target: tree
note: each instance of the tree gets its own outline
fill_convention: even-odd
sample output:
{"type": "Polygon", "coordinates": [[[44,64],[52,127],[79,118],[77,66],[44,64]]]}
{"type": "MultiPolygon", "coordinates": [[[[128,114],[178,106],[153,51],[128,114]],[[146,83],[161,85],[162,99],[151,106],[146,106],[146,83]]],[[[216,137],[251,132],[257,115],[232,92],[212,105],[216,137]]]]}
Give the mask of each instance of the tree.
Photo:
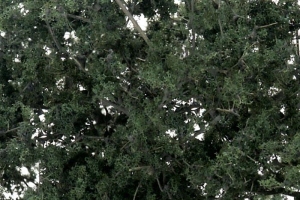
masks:
{"type": "Polygon", "coordinates": [[[83,1],[21,1],[2,0],[0,19],[1,40],[0,67],[1,96],[0,100],[1,184],[7,191],[24,193],[24,199],[208,199],[279,198],[282,194],[300,198],[299,149],[300,140],[299,85],[299,54],[292,41],[300,23],[300,10],[296,0],[281,0],[277,3],[267,0],[190,0],[175,4],[172,0],[130,1],[87,0],[83,1]],[[127,26],[132,17],[142,14],[148,19],[148,28],[144,33],[136,23],[132,29],[127,26]],[[31,174],[23,175],[17,170],[25,166],[31,174]],[[27,186],[30,181],[37,185],[32,189],[27,186]],[[66,31],[72,36],[66,38],[66,31]],[[166,134],[172,130],[174,134],[166,134]]]}

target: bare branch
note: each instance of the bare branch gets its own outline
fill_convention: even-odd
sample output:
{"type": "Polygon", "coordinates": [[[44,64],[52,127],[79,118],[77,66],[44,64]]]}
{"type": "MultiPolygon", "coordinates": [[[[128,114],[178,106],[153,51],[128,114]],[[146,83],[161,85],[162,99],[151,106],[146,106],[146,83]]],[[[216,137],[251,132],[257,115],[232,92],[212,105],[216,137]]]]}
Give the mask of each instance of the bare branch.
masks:
{"type": "Polygon", "coordinates": [[[160,104],[159,103],[159,108],[163,108],[165,102],[168,100],[169,96],[169,92],[167,88],[165,89],[164,90],[164,95],[162,100],[160,104]]]}
{"type": "Polygon", "coordinates": [[[0,135],[4,135],[8,133],[17,131],[20,127],[15,127],[17,128],[13,128],[5,131],[0,131],[0,135]]]}
{"type": "Polygon", "coordinates": [[[156,178],[160,191],[163,192],[164,191],[162,187],[158,178],[157,176],[156,178]]]}
{"type": "Polygon", "coordinates": [[[275,23],[268,24],[268,25],[259,26],[256,28],[264,28],[272,26],[278,24],[276,21],[275,23]]]}
{"type": "Polygon", "coordinates": [[[103,106],[112,106],[117,110],[124,113],[124,114],[128,115],[128,111],[124,108],[118,105],[117,104],[105,99],[101,99],[101,102],[103,106]]]}
{"type": "Polygon", "coordinates": [[[255,163],[259,163],[251,157],[247,155],[247,159],[248,158],[255,163]]]}
{"type": "Polygon", "coordinates": [[[193,26],[194,20],[194,16],[192,15],[196,14],[194,12],[195,3],[194,0],[191,0],[191,10],[192,14],[190,24],[191,22],[192,30],[192,50],[191,54],[193,54],[195,50],[196,46],[196,35],[194,25],[193,26]]]}
{"type": "Polygon", "coordinates": [[[84,22],[91,23],[91,20],[88,19],[80,16],[70,14],[66,14],[67,16],[67,17],[79,20],[84,22]]]}
{"type": "Polygon", "coordinates": [[[132,22],[134,27],[139,33],[144,40],[148,45],[149,46],[151,46],[151,43],[149,39],[145,33],[143,31],[136,21],[133,17],[132,15],[127,9],[122,1],[123,0],[115,0],[117,4],[118,4],[125,14],[131,21],[132,22]]]}
{"type": "Polygon", "coordinates": [[[131,172],[134,171],[138,171],[139,170],[151,168],[151,166],[141,166],[137,167],[134,167],[128,170],[131,172]]]}
{"type": "Polygon", "coordinates": [[[230,113],[238,117],[239,117],[241,116],[237,113],[236,113],[231,109],[226,109],[216,108],[217,111],[230,113]]]}
{"type": "MultiPolygon", "coordinates": [[[[223,35],[224,35],[222,26],[220,16],[218,18],[218,22],[221,34],[221,37],[223,37],[223,35]]],[[[221,0],[219,0],[218,4],[218,8],[220,8],[221,4],[221,0]]]]}
{"type": "Polygon", "coordinates": [[[219,28],[220,26],[221,37],[223,37],[224,33],[223,35],[223,30],[220,18],[218,20],[219,28]]]}
{"type": "Polygon", "coordinates": [[[141,61],[144,62],[147,60],[137,57],[136,59],[141,61]]]}
{"type": "MultiPolygon", "coordinates": [[[[49,20],[45,20],[48,30],[57,49],[58,51],[62,53],[63,52],[61,47],[57,40],[51,27],[48,21],[49,20]]],[[[69,56],[70,58],[74,60],[76,65],[78,66],[79,70],[84,71],[85,71],[81,63],[74,57],[70,55],[69,56]]]]}
{"type": "Polygon", "coordinates": [[[70,55],[69,56],[70,58],[74,60],[76,65],[78,66],[79,70],[86,72],[85,71],[85,70],[81,63],[78,61],[79,60],[74,57],[70,55]]]}
{"type": "MultiPolygon", "coordinates": [[[[48,19],[45,19],[46,25],[49,32],[51,36],[53,41],[54,41],[56,47],[60,53],[63,53],[62,47],[61,46],[57,40],[57,39],[54,33],[50,24],[49,23],[48,19]]],[[[77,65],[80,70],[85,72],[84,68],[80,62],[74,57],[70,55],[67,53],[68,54],[70,58],[74,60],[76,65],[77,65]]],[[[49,13],[49,11],[45,12],[48,13],[49,13]]],[[[47,15],[46,18],[48,17],[47,15]]]]}
{"type": "Polygon", "coordinates": [[[137,199],[136,198],[137,193],[139,188],[141,185],[141,179],[138,185],[134,194],[133,200],[137,199]]]}
{"type": "Polygon", "coordinates": [[[56,38],[52,29],[48,21],[49,20],[45,20],[47,28],[51,36],[53,41],[54,41],[55,45],[59,52],[62,52],[62,49],[56,38]]]}

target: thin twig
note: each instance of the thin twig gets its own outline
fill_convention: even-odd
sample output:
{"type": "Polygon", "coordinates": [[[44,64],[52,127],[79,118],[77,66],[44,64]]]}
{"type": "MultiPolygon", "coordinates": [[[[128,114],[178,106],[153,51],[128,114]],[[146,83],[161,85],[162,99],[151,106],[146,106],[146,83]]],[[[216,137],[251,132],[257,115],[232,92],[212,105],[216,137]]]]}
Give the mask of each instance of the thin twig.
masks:
{"type": "Polygon", "coordinates": [[[139,188],[141,185],[141,179],[138,185],[134,194],[133,200],[137,199],[136,198],[137,193],[139,188]]]}
{"type": "Polygon", "coordinates": [[[24,180],[21,181],[27,186],[27,189],[29,187],[26,181],[24,180]]]}
{"type": "MultiPolygon", "coordinates": [[[[223,28],[222,28],[221,20],[220,20],[220,16],[218,17],[218,23],[219,23],[220,31],[221,32],[221,36],[223,38],[223,36],[224,34],[223,34],[223,28]]],[[[219,0],[219,2],[218,3],[219,5],[218,6],[219,6],[219,8],[220,8],[221,5],[221,0],[219,0]]],[[[219,9],[220,10],[220,9],[219,9]]]]}
{"type": "Polygon", "coordinates": [[[23,92],[30,86],[31,82],[30,82],[22,89],[22,93],[23,92]]]}
{"type": "Polygon", "coordinates": [[[247,155],[247,159],[248,158],[254,162],[255,163],[259,163],[251,157],[247,155]]]}
{"type": "MultiPolygon", "coordinates": [[[[61,46],[57,40],[53,31],[48,21],[48,19],[45,20],[48,31],[49,31],[53,41],[54,41],[55,45],[58,50],[58,51],[62,53],[63,51],[62,52],[62,48],[61,46]]],[[[85,71],[81,63],[74,57],[70,55],[69,56],[70,58],[74,60],[76,65],[77,65],[80,70],[85,72],[85,71]]]]}
{"type": "Polygon", "coordinates": [[[193,54],[195,50],[196,46],[195,44],[196,42],[196,35],[194,25],[194,13],[195,15],[194,10],[195,5],[193,4],[195,4],[194,0],[191,0],[191,12],[192,14],[190,22],[192,27],[192,49],[191,54],[193,54]]]}
{"type": "Polygon", "coordinates": [[[241,63],[244,64],[248,69],[248,67],[243,59],[244,59],[245,55],[247,55],[247,50],[252,48],[253,47],[257,44],[259,43],[257,42],[252,43],[250,46],[247,47],[247,45],[244,49],[242,56],[241,56],[236,64],[232,66],[232,68],[237,66],[241,63]]]}
{"type": "Polygon", "coordinates": [[[133,96],[128,90],[127,88],[122,86],[120,82],[120,87],[121,87],[123,91],[131,97],[138,100],[138,97],[133,96]]]}
{"type": "Polygon", "coordinates": [[[217,111],[230,113],[238,117],[240,117],[240,115],[239,114],[234,112],[234,111],[230,109],[226,109],[216,108],[217,111]]]}
{"type": "Polygon", "coordinates": [[[163,108],[164,104],[168,99],[169,95],[169,92],[167,88],[165,89],[164,90],[164,95],[162,100],[159,106],[159,108],[163,108]]]}
{"type": "Polygon", "coordinates": [[[164,190],[161,185],[159,180],[157,176],[156,177],[156,178],[159,188],[161,192],[166,192],[170,200],[171,198],[172,200],[172,198],[169,192],[164,190]]]}
{"type": "Polygon", "coordinates": [[[144,62],[147,60],[137,57],[136,59],[141,61],[144,62]]]}
{"type": "Polygon", "coordinates": [[[131,171],[129,172],[136,171],[144,169],[152,167],[150,166],[141,166],[137,167],[134,167],[128,170],[131,171]]]}
{"type": "Polygon", "coordinates": [[[4,135],[8,133],[17,131],[20,127],[15,127],[17,128],[13,128],[9,130],[5,131],[0,131],[0,135],[4,135]]]}
{"type": "Polygon", "coordinates": [[[62,52],[62,49],[56,38],[54,33],[48,20],[49,20],[49,16],[48,16],[50,12],[50,11],[48,8],[45,13],[46,14],[46,18],[45,20],[48,31],[49,31],[53,41],[54,41],[55,44],[59,52],[62,52]]]}
{"type": "Polygon", "coordinates": [[[190,168],[192,168],[190,164],[188,163],[183,159],[182,162],[183,160],[183,164],[184,163],[190,168]]]}
{"type": "Polygon", "coordinates": [[[272,26],[277,24],[279,23],[275,22],[267,25],[259,26],[256,28],[264,28],[272,26]]]}
{"type": "Polygon", "coordinates": [[[80,16],[70,14],[66,14],[67,16],[67,17],[79,20],[84,22],[91,23],[91,20],[88,19],[80,16]]]}
{"type": "Polygon", "coordinates": [[[221,35],[222,38],[223,36],[223,31],[220,19],[219,17],[218,21],[220,29],[221,35]]]}
{"type": "Polygon", "coordinates": [[[120,150],[121,152],[127,145],[128,144],[131,142],[129,141],[125,143],[120,150]]]}
{"type": "Polygon", "coordinates": [[[156,178],[159,188],[161,191],[162,193],[164,191],[162,187],[158,178],[157,176],[156,178]]]}
{"type": "Polygon", "coordinates": [[[62,52],[62,49],[56,38],[52,29],[47,19],[45,20],[46,24],[46,27],[47,25],[48,31],[49,31],[53,41],[54,41],[55,44],[59,52],[62,52]]]}
{"type": "Polygon", "coordinates": [[[74,63],[78,66],[79,70],[83,71],[84,72],[85,72],[84,68],[80,62],[78,61],[79,60],[74,57],[70,55],[69,56],[70,58],[76,62],[74,63]]]}

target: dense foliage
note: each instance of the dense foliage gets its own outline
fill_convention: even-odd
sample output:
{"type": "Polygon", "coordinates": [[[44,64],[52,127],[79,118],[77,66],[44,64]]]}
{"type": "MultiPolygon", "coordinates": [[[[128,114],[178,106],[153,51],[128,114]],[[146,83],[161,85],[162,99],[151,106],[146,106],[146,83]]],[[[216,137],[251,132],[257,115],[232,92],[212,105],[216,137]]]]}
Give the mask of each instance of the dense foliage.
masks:
{"type": "Polygon", "coordinates": [[[0,0],[0,7],[0,87],[0,155],[1,185],[5,191],[25,193],[23,199],[206,199],[282,198],[282,194],[300,199],[300,113],[299,84],[300,72],[298,51],[293,43],[293,38],[300,22],[300,10],[296,0],[280,0],[276,3],[269,0],[187,0],[176,4],[171,0],[131,0],[123,3],[129,12],[135,16],[144,15],[149,22],[145,33],[151,43],[141,37],[141,33],[128,26],[129,20],[117,1],[103,0],[38,0],[0,0]],[[20,174],[20,167],[27,167],[29,174],[20,174]],[[26,187],[30,183],[35,183],[35,188],[26,187]]]}

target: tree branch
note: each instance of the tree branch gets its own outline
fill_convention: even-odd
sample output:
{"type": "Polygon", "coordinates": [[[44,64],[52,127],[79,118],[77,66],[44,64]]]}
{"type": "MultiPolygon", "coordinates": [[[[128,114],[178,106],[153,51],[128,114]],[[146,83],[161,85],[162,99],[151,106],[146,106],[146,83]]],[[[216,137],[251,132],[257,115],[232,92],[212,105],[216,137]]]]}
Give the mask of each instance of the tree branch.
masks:
{"type": "MultiPolygon", "coordinates": [[[[222,39],[224,34],[223,31],[223,30],[220,18],[220,14],[219,12],[218,21],[219,26],[220,30],[222,39]]],[[[218,4],[218,8],[220,8],[221,4],[221,0],[219,0],[218,4]]],[[[219,9],[219,11],[220,11],[220,10],[219,9]]]]}
{"type": "Polygon", "coordinates": [[[194,53],[196,46],[196,35],[194,26],[193,22],[194,24],[194,14],[195,14],[194,10],[195,4],[194,0],[192,0],[191,3],[191,10],[192,14],[191,18],[192,34],[192,50],[191,54],[195,54],[194,53]]]}
{"type": "Polygon", "coordinates": [[[48,21],[49,20],[45,20],[47,28],[51,36],[53,41],[54,41],[55,45],[59,52],[62,52],[62,49],[56,38],[52,29],[48,21]]]}
{"type": "Polygon", "coordinates": [[[278,24],[276,21],[275,23],[273,23],[261,26],[258,26],[257,29],[262,28],[264,28],[272,26],[278,24]]]}
{"type": "Polygon", "coordinates": [[[129,172],[141,170],[151,168],[151,166],[140,166],[138,167],[134,167],[130,169],[129,168],[129,172]]]}
{"type": "Polygon", "coordinates": [[[167,100],[168,100],[169,96],[169,92],[167,88],[165,89],[164,90],[164,95],[162,100],[158,107],[161,108],[163,108],[164,105],[167,100]]]}
{"type": "Polygon", "coordinates": [[[134,27],[138,32],[144,40],[148,45],[149,46],[151,46],[151,43],[149,39],[145,33],[143,31],[131,14],[124,5],[125,4],[121,1],[123,0],[115,0],[116,2],[120,7],[125,14],[131,21],[132,22],[134,27]]]}
{"type": "MultiPolygon", "coordinates": [[[[48,17],[46,14],[46,17],[45,22],[48,30],[51,36],[53,41],[54,41],[56,47],[60,53],[63,53],[62,47],[61,46],[57,40],[49,22],[48,21],[48,17]]],[[[77,65],[80,70],[85,72],[84,68],[80,62],[74,57],[72,56],[68,53],[66,54],[68,54],[70,58],[74,60],[76,65],[77,65]]],[[[51,11],[46,11],[46,13],[48,13],[51,11]]]]}
{"type": "Polygon", "coordinates": [[[169,199],[172,199],[172,197],[169,192],[164,190],[164,188],[162,188],[162,187],[159,180],[157,176],[156,177],[156,178],[159,188],[161,192],[166,192],[168,196],[169,199]]]}
{"type": "Polygon", "coordinates": [[[70,14],[66,14],[67,16],[67,17],[79,20],[84,22],[91,23],[91,20],[88,19],[80,16],[70,14]]]}
{"type": "Polygon", "coordinates": [[[163,192],[164,191],[162,187],[158,178],[157,176],[156,178],[160,191],[163,192]]]}
{"type": "Polygon", "coordinates": [[[139,188],[141,185],[141,179],[138,185],[134,194],[133,200],[137,199],[136,198],[137,193],[139,188]]]}
{"type": "Polygon", "coordinates": [[[105,99],[101,99],[101,102],[103,106],[111,106],[117,110],[124,113],[124,114],[128,115],[128,111],[124,108],[110,101],[105,99]]]}
{"type": "Polygon", "coordinates": [[[216,108],[217,111],[230,113],[238,117],[239,117],[241,116],[237,113],[236,113],[231,109],[226,109],[216,108]]]}
{"type": "Polygon", "coordinates": [[[8,133],[17,131],[20,127],[16,127],[5,131],[0,131],[0,135],[4,135],[8,133]]]}
{"type": "Polygon", "coordinates": [[[222,26],[220,18],[218,20],[219,28],[220,26],[221,37],[223,37],[223,35],[224,35],[222,26]]]}

